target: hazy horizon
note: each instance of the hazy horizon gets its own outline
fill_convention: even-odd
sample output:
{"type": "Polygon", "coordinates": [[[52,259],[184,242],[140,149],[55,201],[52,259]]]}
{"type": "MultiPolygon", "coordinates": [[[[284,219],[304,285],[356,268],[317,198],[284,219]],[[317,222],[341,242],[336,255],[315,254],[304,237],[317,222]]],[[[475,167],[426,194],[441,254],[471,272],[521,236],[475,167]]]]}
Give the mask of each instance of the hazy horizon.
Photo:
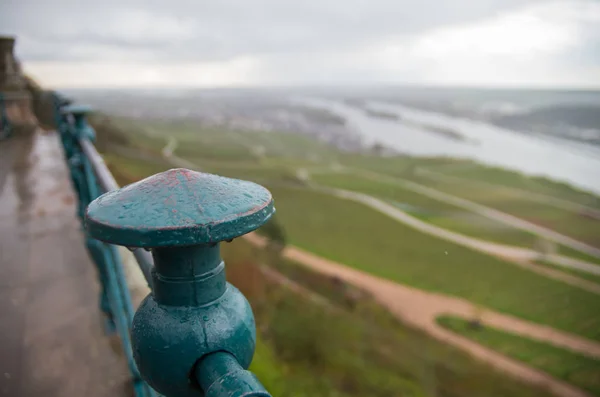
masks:
{"type": "Polygon", "coordinates": [[[348,84],[323,84],[319,85],[313,84],[281,85],[269,84],[243,85],[221,86],[188,86],[184,85],[130,86],[103,86],[63,87],[59,86],[51,88],[58,90],[73,91],[121,91],[168,90],[191,91],[205,91],[250,90],[254,89],[263,90],[315,90],[332,89],[336,90],[357,89],[423,89],[471,91],[521,91],[558,92],[579,92],[600,93],[600,85],[588,87],[564,86],[505,86],[483,85],[446,85],[424,84],[414,84],[404,83],[398,84],[382,82],[380,83],[348,84]]]}
{"type": "Polygon", "coordinates": [[[327,0],[292,3],[264,0],[251,3],[235,0],[204,4],[186,0],[175,0],[167,4],[135,0],[126,4],[113,0],[99,4],[89,1],[57,0],[45,2],[7,0],[0,5],[0,33],[17,35],[18,39],[16,50],[26,72],[48,88],[147,88],[281,87],[367,85],[415,85],[456,87],[600,89],[600,60],[597,49],[600,43],[600,3],[592,0],[425,0],[418,2],[403,0],[342,1],[327,0]],[[53,21],[51,30],[46,21],[53,21]]]}

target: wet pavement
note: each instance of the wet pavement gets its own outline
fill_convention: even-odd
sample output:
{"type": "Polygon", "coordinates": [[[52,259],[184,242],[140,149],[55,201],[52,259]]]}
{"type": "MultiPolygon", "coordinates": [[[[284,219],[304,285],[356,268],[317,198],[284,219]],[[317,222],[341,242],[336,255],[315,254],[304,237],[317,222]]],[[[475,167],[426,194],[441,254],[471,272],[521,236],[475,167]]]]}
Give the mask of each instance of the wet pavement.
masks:
{"type": "Polygon", "coordinates": [[[105,336],[102,317],[98,307],[98,287],[95,270],[85,250],[78,219],[75,214],[76,201],[70,185],[68,173],[56,135],[37,133],[29,135],[14,136],[0,144],[0,396],[87,396],[131,396],[129,374],[116,337],[105,336]]]}

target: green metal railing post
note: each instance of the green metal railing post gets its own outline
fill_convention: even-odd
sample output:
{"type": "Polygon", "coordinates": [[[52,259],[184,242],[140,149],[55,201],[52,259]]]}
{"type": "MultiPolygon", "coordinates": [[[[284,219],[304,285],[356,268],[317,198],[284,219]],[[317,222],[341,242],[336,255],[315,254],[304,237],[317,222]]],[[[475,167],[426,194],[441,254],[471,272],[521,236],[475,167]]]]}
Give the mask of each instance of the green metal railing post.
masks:
{"type": "MultiPolygon", "coordinates": [[[[77,215],[83,220],[85,209],[93,199],[101,195],[91,168],[89,162],[78,145],[78,138],[85,138],[94,141],[95,133],[89,128],[81,128],[82,122],[90,111],[89,107],[69,105],[71,101],[53,92],[54,117],[57,129],[59,132],[64,151],[65,159],[69,168],[72,185],[78,199],[77,215]],[[78,124],[73,121],[79,120],[78,124]]],[[[107,320],[107,330],[113,331],[115,327],[112,313],[109,303],[107,289],[107,280],[104,249],[102,242],[86,237],[86,246],[96,265],[101,283],[100,308],[105,313],[107,320]]]]}
{"type": "MultiPolygon", "coordinates": [[[[86,115],[92,110],[85,106],[78,106],[66,105],[67,101],[63,99],[61,102],[59,119],[61,124],[65,124],[63,142],[73,185],[78,197],[78,207],[77,214],[83,221],[85,210],[90,202],[101,194],[88,160],[78,145],[78,139],[83,138],[93,141],[95,137],[95,133],[85,122],[86,115]],[[74,119],[69,121],[69,115],[74,119]]],[[[107,261],[104,244],[86,235],[86,246],[96,265],[101,286],[100,301],[100,307],[106,316],[106,328],[111,334],[116,329],[114,318],[109,302],[108,293],[107,261]]]]}
{"type": "Polygon", "coordinates": [[[92,171],[89,163],[78,144],[80,139],[87,139],[93,142],[95,139],[95,133],[87,123],[86,116],[92,111],[88,106],[74,105],[61,106],[61,115],[65,118],[61,123],[63,134],[62,138],[65,149],[65,154],[72,178],[73,185],[79,197],[78,206],[78,215],[83,220],[85,209],[90,202],[101,194],[92,171]],[[68,119],[72,116],[72,120],[68,119]]]}
{"type": "Polygon", "coordinates": [[[65,97],[55,92],[50,93],[52,101],[54,125],[60,136],[65,152],[65,156],[68,158],[70,153],[69,152],[72,146],[72,139],[69,135],[69,124],[67,119],[68,115],[62,112],[63,108],[71,104],[72,101],[65,97]]]}
{"type": "Polygon", "coordinates": [[[266,222],[274,212],[273,200],[269,191],[257,184],[183,169],[172,169],[103,195],[90,204],[86,213],[86,228],[91,237],[113,244],[151,249],[154,260],[152,293],[145,298],[135,314],[131,332],[134,357],[143,379],[158,392],[168,397],[184,396],[231,397],[270,396],[258,380],[247,370],[254,354],[256,335],[254,319],[249,303],[235,287],[226,282],[223,262],[220,255],[219,242],[227,241],[256,229],[266,222]]]}

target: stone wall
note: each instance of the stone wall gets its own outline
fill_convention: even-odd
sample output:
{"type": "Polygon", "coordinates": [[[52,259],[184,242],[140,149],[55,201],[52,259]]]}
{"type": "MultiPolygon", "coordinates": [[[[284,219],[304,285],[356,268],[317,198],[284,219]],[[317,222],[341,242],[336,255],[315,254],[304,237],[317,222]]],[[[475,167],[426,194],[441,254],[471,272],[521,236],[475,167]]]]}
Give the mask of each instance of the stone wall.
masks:
{"type": "Polygon", "coordinates": [[[32,110],[32,97],[27,85],[27,81],[22,72],[20,64],[14,54],[15,38],[8,36],[0,36],[0,93],[5,110],[5,114],[14,130],[35,128],[37,125],[37,120],[32,110]]]}
{"type": "Polygon", "coordinates": [[[18,92],[25,89],[25,85],[20,66],[14,55],[15,39],[14,37],[0,36],[0,91],[6,92],[7,91],[14,91],[18,92]]]}

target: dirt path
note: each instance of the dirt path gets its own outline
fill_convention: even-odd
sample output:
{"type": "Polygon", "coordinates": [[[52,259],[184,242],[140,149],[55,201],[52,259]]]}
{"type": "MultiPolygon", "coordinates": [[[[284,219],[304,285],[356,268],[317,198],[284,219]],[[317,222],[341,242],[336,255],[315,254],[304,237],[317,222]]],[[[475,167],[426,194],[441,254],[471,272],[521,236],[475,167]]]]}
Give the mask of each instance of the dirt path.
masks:
{"type": "MultiPolygon", "coordinates": [[[[370,293],[382,305],[404,322],[423,330],[440,340],[462,349],[479,359],[522,380],[548,388],[559,396],[589,396],[586,393],[541,371],[536,370],[528,366],[444,329],[434,321],[439,315],[448,314],[469,318],[473,315],[474,305],[466,300],[423,291],[409,287],[353,269],[289,245],[284,252],[285,257],[322,274],[337,277],[370,293]]],[[[513,317],[490,311],[483,313],[483,322],[490,326],[540,340],[592,357],[600,358],[600,343],[595,342],[513,317]]],[[[252,243],[260,246],[264,245],[264,239],[256,234],[250,234],[243,237],[252,243]]]]}

